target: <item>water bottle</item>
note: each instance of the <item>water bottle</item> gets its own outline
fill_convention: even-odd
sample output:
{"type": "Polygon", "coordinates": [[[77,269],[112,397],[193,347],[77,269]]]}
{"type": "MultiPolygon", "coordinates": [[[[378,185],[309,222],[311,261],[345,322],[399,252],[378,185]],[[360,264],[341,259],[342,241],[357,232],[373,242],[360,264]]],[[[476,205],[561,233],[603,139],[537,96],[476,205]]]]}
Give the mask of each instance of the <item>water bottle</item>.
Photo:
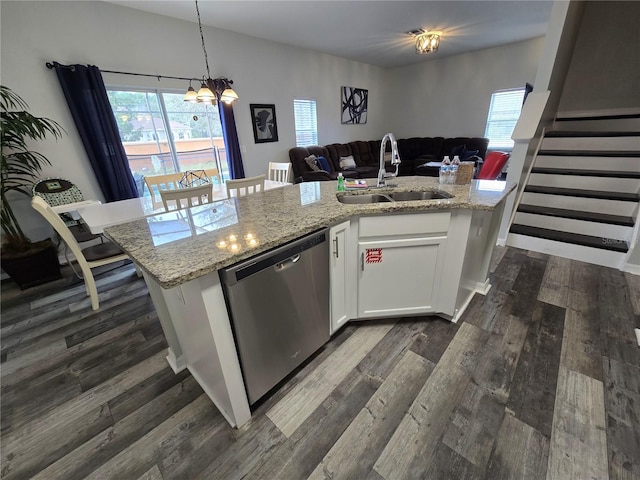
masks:
{"type": "Polygon", "coordinates": [[[342,173],[341,172],[338,174],[337,181],[337,190],[340,191],[345,191],[345,181],[342,173]]]}
{"type": "Polygon", "coordinates": [[[442,162],[441,161],[441,165],[439,173],[439,183],[442,184],[448,184],[449,182],[450,168],[450,163],[451,163],[448,156],[445,156],[442,162]]]}
{"type": "Polygon", "coordinates": [[[450,184],[456,184],[457,179],[457,175],[460,162],[459,156],[457,155],[456,154],[451,162],[450,173],[450,184]]]}

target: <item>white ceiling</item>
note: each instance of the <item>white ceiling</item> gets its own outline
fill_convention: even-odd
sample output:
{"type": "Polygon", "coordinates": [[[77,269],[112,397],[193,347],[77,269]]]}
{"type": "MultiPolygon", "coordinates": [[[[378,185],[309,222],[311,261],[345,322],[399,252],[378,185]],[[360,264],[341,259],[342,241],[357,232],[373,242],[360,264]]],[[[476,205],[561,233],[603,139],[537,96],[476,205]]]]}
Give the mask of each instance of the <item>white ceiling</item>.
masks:
{"type": "MultiPolygon", "coordinates": [[[[198,4],[203,24],[273,41],[305,48],[384,67],[395,67],[515,42],[545,35],[552,5],[552,0],[468,1],[380,1],[376,0],[362,1],[300,0],[296,1],[246,0],[221,1],[199,0],[198,4]],[[414,40],[405,33],[418,28],[442,32],[439,52],[425,55],[415,55],[414,40]]],[[[190,0],[147,1],[141,0],[117,0],[112,3],[197,23],[195,2],[190,0]]]]}

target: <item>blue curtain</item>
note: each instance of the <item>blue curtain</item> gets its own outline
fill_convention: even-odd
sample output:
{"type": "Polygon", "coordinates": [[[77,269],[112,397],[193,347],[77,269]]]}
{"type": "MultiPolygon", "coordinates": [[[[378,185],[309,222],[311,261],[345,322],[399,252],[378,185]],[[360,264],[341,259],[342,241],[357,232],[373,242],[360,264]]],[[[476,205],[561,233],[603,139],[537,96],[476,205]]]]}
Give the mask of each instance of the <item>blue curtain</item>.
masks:
{"type": "Polygon", "coordinates": [[[218,100],[218,106],[222,127],[227,153],[227,159],[230,171],[231,179],[245,178],[243,163],[238,138],[232,104],[227,104],[218,100]]]}
{"type": "Polygon", "coordinates": [[[53,64],[70,110],[98,183],[107,202],[134,198],[139,196],[120,137],[116,122],[108,98],[100,70],[95,66],[74,65],[68,66],[54,62],[53,64]]]}

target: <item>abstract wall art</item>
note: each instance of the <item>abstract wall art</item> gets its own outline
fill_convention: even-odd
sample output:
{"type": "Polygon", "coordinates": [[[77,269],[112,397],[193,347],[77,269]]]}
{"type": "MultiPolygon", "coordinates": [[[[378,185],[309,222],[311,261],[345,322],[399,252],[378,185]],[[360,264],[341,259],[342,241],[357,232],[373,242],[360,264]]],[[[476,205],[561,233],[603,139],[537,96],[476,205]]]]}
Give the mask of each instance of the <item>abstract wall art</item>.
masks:
{"type": "Polygon", "coordinates": [[[368,95],[368,90],[353,87],[341,86],[341,124],[365,124],[367,121],[368,95]]]}
{"type": "Polygon", "coordinates": [[[277,142],[278,138],[275,107],[275,104],[250,104],[250,108],[253,127],[254,137],[255,143],[277,142]]]}

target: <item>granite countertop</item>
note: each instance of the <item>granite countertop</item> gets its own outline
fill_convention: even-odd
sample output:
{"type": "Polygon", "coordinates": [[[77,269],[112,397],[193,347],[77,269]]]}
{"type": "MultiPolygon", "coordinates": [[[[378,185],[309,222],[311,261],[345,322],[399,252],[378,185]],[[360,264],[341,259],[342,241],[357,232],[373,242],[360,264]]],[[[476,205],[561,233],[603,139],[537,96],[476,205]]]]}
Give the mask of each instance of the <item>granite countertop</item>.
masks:
{"type": "MultiPolygon", "coordinates": [[[[388,193],[394,191],[440,190],[453,196],[445,199],[365,204],[343,204],[337,200],[336,182],[307,182],[182,210],[159,214],[135,221],[107,228],[104,233],[118,245],[139,265],[164,288],[171,288],[233,264],[322,228],[330,226],[353,217],[362,215],[416,212],[443,209],[472,209],[493,210],[515,188],[515,184],[497,181],[474,181],[469,185],[439,185],[436,177],[416,177],[391,178],[392,188],[354,190],[346,194],[388,193]]],[[[375,185],[375,179],[366,179],[370,185],[375,185]]]]}

